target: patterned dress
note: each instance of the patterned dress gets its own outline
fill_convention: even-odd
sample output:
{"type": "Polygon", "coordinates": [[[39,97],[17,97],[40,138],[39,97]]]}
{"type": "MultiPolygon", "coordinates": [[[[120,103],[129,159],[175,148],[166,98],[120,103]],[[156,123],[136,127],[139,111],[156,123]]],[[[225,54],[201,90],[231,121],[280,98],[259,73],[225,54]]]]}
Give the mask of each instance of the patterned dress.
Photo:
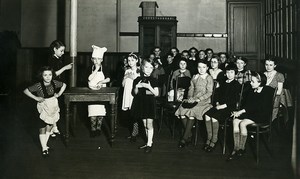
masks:
{"type": "Polygon", "coordinates": [[[36,83],[28,88],[28,89],[31,93],[35,93],[38,97],[42,97],[46,100],[45,101],[37,103],[37,109],[40,115],[39,117],[44,123],[41,123],[40,124],[40,128],[44,127],[45,122],[47,124],[52,124],[58,121],[60,117],[59,113],[60,111],[57,98],[53,96],[55,94],[57,89],[61,88],[63,85],[63,83],[59,81],[53,80],[50,85],[46,86],[45,86],[43,82],[36,83]]]}
{"type": "Polygon", "coordinates": [[[184,108],[183,109],[182,104],[175,113],[176,116],[184,116],[197,118],[199,120],[203,120],[203,114],[207,112],[212,106],[211,101],[211,97],[213,90],[213,79],[210,75],[206,74],[202,77],[198,74],[194,75],[191,81],[191,84],[189,88],[188,95],[188,99],[192,98],[197,101],[198,101],[198,104],[192,108],[184,108]]]}

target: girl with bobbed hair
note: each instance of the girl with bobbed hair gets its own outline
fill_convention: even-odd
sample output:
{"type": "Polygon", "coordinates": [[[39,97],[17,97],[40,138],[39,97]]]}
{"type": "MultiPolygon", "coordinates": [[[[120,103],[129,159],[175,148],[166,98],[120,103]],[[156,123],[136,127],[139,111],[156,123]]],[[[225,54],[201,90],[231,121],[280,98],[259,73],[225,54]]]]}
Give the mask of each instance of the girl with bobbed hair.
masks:
{"type": "Polygon", "coordinates": [[[273,102],[274,89],[268,86],[266,86],[267,78],[264,73],[251,72],[251,82],[250,82],[252,89],[247,96],[246,102],[241,108],[241,110],[235,111],[232,113],[233,119],[233,127],[234,147],[233,151],[227,160],[229,161],[237,158],[241,156],[245,153],[245,146],[247,138],[247,126],[256,123],[267,123],[270,118],[273,102]]]}

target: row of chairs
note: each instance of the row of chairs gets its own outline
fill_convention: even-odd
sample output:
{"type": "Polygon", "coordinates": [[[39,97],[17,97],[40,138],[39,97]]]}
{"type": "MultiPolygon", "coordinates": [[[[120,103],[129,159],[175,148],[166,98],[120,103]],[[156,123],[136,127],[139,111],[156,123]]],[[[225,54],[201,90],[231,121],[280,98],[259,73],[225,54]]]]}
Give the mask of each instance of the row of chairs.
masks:
{"type": "MultiPolygon", "coordinates": [[[[190,77],[177,77],[175,81],[174,90],[174,101],[168,101],[168,96],[167,94],[163,97],[158,98],[158,109],[160,122],[158,132],[160,132],[162,127],[163,121],[171,132],[172,137],[175,138],[176,124],[179,120],[174,116],[175,111],[177,110],[181,103],[182,102],[177,100],[177,93],[179,88],[185,89],[185,98],[190,84],[190,77]]],[[[256,123],[248,126],[247,128],[250,135],[248,136],[253,136],[256,140],[256,159],[257,165],[259,162],[260,138],[260,134],[265,134],[268,135],[268,143],[271,139],[272,125],[272,111],[271,109],[270,114],[269,124],[260,124],[256,123]]],[[[226,154],[228,133],[228,128],[231,127],[232,122],[232,118],[228,117],[224,122],[225,123],[220,123],[220,128],[223,133],[223,141],[221,142],[222,146],[222,154],[226,154]]],[[[199,122],[197,119],[195,125],[194,140],[194,144],[196,147],[197,143],[199,130],[199,122]]],[[[242,100],[243,92],[245,83],[244,85],[243,83],[239,97],[239,101],[236,108],[239,108],[242,100]]],[[[170,84],[171,76],[169,76],[165,85],[164,83],[166,89],[170,89],[170,84]]],[[[262,138],[268,152],[271,154],[271,152],[267,144],[262,135],[262,138]]],[[[214,83],[212,99],[214,98],[215,91],[217,84],[216,82],[214,83]]],[[[273,104],[276,94],[276,89],[273,98],[273,104]]]]}

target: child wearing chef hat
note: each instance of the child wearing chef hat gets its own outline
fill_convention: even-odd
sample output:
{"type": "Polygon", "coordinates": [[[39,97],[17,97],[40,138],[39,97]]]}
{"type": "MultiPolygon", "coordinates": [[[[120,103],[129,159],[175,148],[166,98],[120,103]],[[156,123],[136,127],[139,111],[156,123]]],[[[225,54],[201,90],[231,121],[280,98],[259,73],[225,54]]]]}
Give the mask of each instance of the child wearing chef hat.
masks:
{"type": "MultiPolygon", "coordinates": [[[[102,64],[104,54],[107,50],[106,46],[101,48],[95,45],[92,45],[93,50],[91,59],[93,63],[92,69],[90,74],[88,77],[88,85],[90,89],[94,90],[98,90],[102,88],[102,87],[106,87],[106,84],[110,82],[110,78],[108,72],[107,74],[102,64]]],[[[106,115],[106,111],[105,106],[104,104],[98,103],[99,104],[88,105],[88,117],[90,117],[91,128],[90,135],[93,138],[100,135],[101,133],[101,129],[103,117],[106,115]]]]}

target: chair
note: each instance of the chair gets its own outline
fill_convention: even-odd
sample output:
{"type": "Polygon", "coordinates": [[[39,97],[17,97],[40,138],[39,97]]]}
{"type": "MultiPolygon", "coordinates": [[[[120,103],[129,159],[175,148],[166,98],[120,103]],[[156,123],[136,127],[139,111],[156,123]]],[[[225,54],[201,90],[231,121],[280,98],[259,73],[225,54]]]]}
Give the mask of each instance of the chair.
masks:
{"type": "MultiPolygon", "coordinates": [[[[184,93],[183,98],[186,98],[190,84],[190,77],[176,77],[176,78],[173,89],[174,89],[174,101],[168,101],[168,96],[166,95],[165,101],[161,110],[161,116],[162,120],[165,116],[165,121],[166,123],[170,128],[173,139],[175,135],[175,126],[176,120],[172,120],[172,126],[170,126],[170,122],[168,121],[168,117],[170,116],[174,117],[174,114],[180,105],[182,101],[178,100],[177,95],[179,87],[185,90],[184,93]]],[[[169,87],[171,78],[171,75],[168,80],[167,89],[168,91],[169,87]]]]}
{"type": "MultiPolygon", "coordinates": [[[[260,134],[264,134],[268,134],[268,141],[269,143],[271,139],[272,129],[272,116],[273,108],[271,108],[269,117],[269,121],[267,124],[259,123],[255,123],[248,126],[247,125],[248,131],[248,133],[253,135],[256,139],[256,162],[258,165],[259,161],[259,152],[260,134]]],[[[278,91],[275,89],[272,100],[272,106],[273,106],[276,95],[276,91],[278,91]]],[[[270,149],[267,144],[265,140],[265,146],[269,153],[271,154],[270,149]]],[[[264,140],[263,135],[262,135],[262,139],[264,140]]]]}

